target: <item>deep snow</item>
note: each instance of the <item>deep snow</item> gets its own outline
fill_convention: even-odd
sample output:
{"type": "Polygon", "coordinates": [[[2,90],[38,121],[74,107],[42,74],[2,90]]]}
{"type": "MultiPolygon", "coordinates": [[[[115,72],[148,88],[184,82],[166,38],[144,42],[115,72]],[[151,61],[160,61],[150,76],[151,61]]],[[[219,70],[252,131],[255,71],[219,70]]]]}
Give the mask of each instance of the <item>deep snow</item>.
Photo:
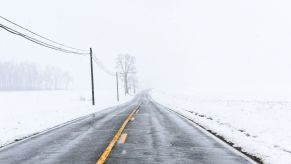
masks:
{"type": "Polygon", "coordinates": [[[115,95],[109,95],[104,92],[98,91],[96,95],[96,104],[93,108],[91,104],[90,91],[15,91],[2,91],[0,94],[0,102],[1,106],[0,111],[0,147],[22,138],[45,130],[83,116],[100,111],[104,109],[121,103],[130,98],[128,97],[122,97],[122,99],[118,104],[116,101],[115,95]]]}
{"type": "Polygon", "coordinates": [[[151,93],[152,98],[159,103],[164,105],[190,119],[207,129],[221,136],[230,142],[234,143],[234,147],[239,147],[247,153],[258,157],[262,159],[264,163],[281,164],[291,164],[291,128],[290,124],[291,118],[291,102],[285,101],[250,100],[228,99],[222,99],[207,97],[196,96],[193,94],[179,94],[153,90],[151,93]]]}

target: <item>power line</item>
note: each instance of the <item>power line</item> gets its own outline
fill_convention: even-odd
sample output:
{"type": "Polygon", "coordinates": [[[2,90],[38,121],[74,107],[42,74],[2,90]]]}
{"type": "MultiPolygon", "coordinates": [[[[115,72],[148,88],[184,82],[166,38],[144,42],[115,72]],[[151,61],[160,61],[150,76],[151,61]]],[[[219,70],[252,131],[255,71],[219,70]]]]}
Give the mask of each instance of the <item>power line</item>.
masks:
{"type": "MultiPolygon", "coordinates": [[[[80,55],[86,56],[84,55],[89,55],[89,53],[82,52],[78,52],[70,50],[69,50],[52,45],[34,38],[24,34],[16,30],[6,26],[2,24],[0,24],[0,28],[2,28],[11,33],[22,37],[32,42],[45,47],[55,50],[60,51],[66,53],[70,53],[80,55]]],[[[98,65],[101,70],[109,75],[114,76],[115,76],[115,73],[112,72],[104,66],[104,65],[97,57],[93,55],[93,61],[98,65]]],[[[1,15],[0,17],[3,18],[1,15]]],[[[13,21],[12,23],[14,24],[13,21]]]]}
{"type": "Polygon", "coordinates": [[[94,61],[99,67],[102,70],[106,73],[112,76],[115,76],[115,73],[113,73],[107,69],[99,59],[92,54],[92,50],[90,47],[90,51],[78,49],[59,43],[47,38],[40,35],[36,33],[9,20],[1,16],[0,17],[1,18],[16,26],[21,28],[41,38],[58,45],[63,47],[60,47],[35,38],[18,31],[14,29],[4,25],[0,23],[0,28],[1,28],[7,31],[12,34],[17,35],[36,44],[41,45],[41,46],[55,50],[66,53],[70,53],[85,56],[90,55],[91,72],[91,76],[92,88],[91,87],[92,93],[92,104],[95,105],[94,90],[94,82],[93,69],[93,65],[92,61],[94,61]],[[65,49],[68,48],[70,49],[65,49]]]}
{"type": "Polygon", "coordinates": [[[29,36],[22,33],[13,29],[2,24],[0,24],[0,28],[2,28],[11,33],[22,37],[30,41],[42,46],[52,49],[66,53],[70,53],[79,55],[83,55],[84,56],[89,54],[90,53],[80,52],[69,50],[55,46],[44,42],[29,36]]]}
{"type": "Polygon", "coordinates": [[[87,52],[89,53],[89,51],[88,50],[84,50],[76,48],[69,46],[63,44],[52,40],[48,38],[34,32],[14,22],[2,16],[0,16],[0,18],[1,18],[10,23],[16,26],[29,32],[41,38],[56,44],[61,46],[75,50],[87,52]]]}
{"type": "Polygon", "coordinates": [[[94,55],[93,54],[93,59],[96,64],[98,65],[101,70],[111,76],[115,76],[115,73],[112,72],[104,66],[104,64],[94,55]]]}
{"type": "Polygon", "coordinates": [[[68,50],[52,45],[36,39],[26,35],[13,29],[6,26],[2,24],[0,24],[0,27],[13,34],[18,35],[30,41],[45,47],[56,50],[66,53],[71,53],[79,55],[88,55],[88,53],[82,53],[74,51],[68,50]]]}
{"type": "Polygon", "coordinates": [[[94,56],[93,57],[94,62],[98,65],[101,70],[109,75],[114,76],[115,76],[115,73],[112,72],[104,66],[102,62],[94,56]]]}

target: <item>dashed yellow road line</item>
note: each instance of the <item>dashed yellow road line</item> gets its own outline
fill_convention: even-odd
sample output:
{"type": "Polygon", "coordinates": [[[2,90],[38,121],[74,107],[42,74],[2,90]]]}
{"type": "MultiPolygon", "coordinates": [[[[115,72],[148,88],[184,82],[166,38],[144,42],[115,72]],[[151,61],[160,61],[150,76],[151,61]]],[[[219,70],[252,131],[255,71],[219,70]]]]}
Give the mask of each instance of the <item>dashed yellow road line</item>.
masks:
{"type": "Polygon", "coordinates": [[[107,147],[100,157],[96,163],[97,164],[103,164],[106,160],[111,152],[113,148],[120,136],[126,126],[130,120],[137,110],[136,108],[129,116],[128,114],[128,116],[121,126],[118,131],[115,135],[112,140],[107,147]]]}
{"type": "Polygon", "coordinates": [[[125,133],[121,135],[120,143],[123,144],[124,144],[127,138],[128,134],[126,133],[125,133]]]}

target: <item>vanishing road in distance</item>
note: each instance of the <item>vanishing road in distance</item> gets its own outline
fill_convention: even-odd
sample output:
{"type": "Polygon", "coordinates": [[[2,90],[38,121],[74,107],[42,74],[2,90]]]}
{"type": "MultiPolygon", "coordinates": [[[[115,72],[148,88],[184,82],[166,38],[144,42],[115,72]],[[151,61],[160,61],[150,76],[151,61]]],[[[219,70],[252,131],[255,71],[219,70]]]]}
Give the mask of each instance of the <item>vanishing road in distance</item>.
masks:
{"type": "Polygon", "coordinates": [[[186,164],[245,164],[253,162],[214,139],[185,119],[161,105],[156,103],[146,94],[139,94],[131,101],[122,105],[106,109],[102,111],[82,118],[55,129],[12,144],[0,149],[0,164],[82,164],[109,163],[116,164],[163,163],[169,164],[173,163],[186,164]]]}

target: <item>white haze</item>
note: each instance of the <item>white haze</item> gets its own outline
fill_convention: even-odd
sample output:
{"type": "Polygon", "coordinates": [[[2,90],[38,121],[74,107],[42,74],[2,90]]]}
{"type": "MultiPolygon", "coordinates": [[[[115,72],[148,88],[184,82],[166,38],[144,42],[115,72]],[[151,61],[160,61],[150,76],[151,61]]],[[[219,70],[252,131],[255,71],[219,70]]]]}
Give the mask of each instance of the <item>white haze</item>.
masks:
{"type": "MultiPolygon", "coordinates": [[[[61,0],[49,0],[45,1],[33,0],[20,1],[14,0],[2,2],[0,7],[1,15],[11,19],[32,30],[60,42],[79,48],[93,48],[94,52],[110,69],[114,70],[115,60],[116,55],[120,53],[127,53],[136,56],[141,88],[158,88],[176,90],[197,91],[208,94],[218,94],[247,96],[291,96],[291,2],[287,0],[209,0],[205,1],[195,0],[109,0],[104,1],[96,0],[61,0]]],[[[83,57],[68,55],[49,50],[12,35],[0,29],[0,61],[34,61],[39,63],[57,65],[71,72],[74,76],[74,88],[90,88],[88,59],[83,57]]],[[[96,70],[95,75],[97,88],[106,88],[114,90],[114,78],[96,70]]],[[[1,23],[9,24],[1,20],[1,23]]]]}

